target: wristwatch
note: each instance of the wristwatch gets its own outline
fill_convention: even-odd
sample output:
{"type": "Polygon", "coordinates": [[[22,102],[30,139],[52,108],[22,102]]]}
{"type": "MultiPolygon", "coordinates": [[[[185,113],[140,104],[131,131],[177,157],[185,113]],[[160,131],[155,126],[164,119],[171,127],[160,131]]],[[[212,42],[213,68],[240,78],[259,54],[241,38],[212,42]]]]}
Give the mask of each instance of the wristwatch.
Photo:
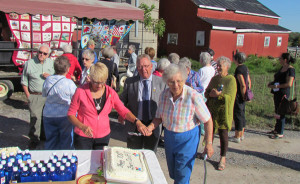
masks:
{"type": "Polygon", "coordinates": [[[137,117],[133,123],[136,124],[139,119],[137,117]]]}

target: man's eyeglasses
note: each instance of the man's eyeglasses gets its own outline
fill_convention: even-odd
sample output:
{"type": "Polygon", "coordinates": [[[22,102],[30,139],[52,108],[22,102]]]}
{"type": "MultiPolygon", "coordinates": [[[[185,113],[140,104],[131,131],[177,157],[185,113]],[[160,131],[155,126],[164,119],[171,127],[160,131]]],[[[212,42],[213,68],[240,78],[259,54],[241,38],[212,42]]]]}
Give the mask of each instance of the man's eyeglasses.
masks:
{"type": "Polygon", "coordinates": [[[48,53],[40,51],[37,52],[40,54],[44,54],[42,55],[47,56],[48,54],[48,53]]]}
{"type": "Polygon", "coordinates": [[[82,58],[82,60],[86,60],[89,61],[91,59],[87,58],[82,58]]]}
{"type": "Polygon", "coordinates": [[[144,65],[142,66],[137,66],[138,69],[146,68],[146,69],[150,67],[150,65],[144,65]]]}

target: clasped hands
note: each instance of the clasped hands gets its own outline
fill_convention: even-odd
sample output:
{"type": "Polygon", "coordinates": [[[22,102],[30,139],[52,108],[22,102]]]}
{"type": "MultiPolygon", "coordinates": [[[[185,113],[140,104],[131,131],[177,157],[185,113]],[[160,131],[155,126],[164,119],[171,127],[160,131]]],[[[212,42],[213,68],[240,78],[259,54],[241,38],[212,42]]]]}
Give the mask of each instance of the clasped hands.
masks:
{"type": "MultiPolygon", "coordinates": [[[[152,132],[155,128],[153,123],[152,123],[147,127],[139,120],[136,122],[137,130],[145,136],[148,136],[152,135],[152,132]]],[[[118,122],[124,125],[125,125],[125,121],[120,115],[118,118],[118,122]]]]}

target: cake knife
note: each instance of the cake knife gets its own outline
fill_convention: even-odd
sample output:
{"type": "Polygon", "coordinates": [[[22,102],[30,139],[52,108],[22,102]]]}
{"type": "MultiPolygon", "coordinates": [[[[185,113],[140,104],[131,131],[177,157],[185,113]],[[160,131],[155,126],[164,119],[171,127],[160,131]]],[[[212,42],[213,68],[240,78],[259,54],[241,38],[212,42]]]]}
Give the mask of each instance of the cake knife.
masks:
{"type": "Polygon", "coordinates": [[[140,133],[132,132],[128,132],[128,135],[138,136],[142,136],[142,134],[140,133]]]}

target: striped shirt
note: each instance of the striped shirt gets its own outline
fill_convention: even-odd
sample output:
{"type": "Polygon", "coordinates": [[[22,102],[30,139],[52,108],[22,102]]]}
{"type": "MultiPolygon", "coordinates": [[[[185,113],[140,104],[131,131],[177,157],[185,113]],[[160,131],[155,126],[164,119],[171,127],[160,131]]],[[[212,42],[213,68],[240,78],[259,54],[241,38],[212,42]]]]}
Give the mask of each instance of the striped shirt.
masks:
{"type": "Polygon", "coordinates": [[[192,70],[191,70],[186,81],[186,83],[192,84],[191,85],[191,87],[197,91],[199,93],[203,93],[204,91],[204,89],[201,83],[199,73],[192,70]]]}
{"type": "Polygon", "coordinates": [[[177,132],[183,132],[191,130],[197,126],[201,123],[205,123],[209,120],[211,116],[209,111],[203,99],[202,95],[188,86],[184,85],[183,88],[183,92],[181,96],[173,103],[173,98],[169,88],[163,91],[160,97],[158,108],[156,114],[156,118],[162,118],[163,126],[170,131],[177,132]]]}

